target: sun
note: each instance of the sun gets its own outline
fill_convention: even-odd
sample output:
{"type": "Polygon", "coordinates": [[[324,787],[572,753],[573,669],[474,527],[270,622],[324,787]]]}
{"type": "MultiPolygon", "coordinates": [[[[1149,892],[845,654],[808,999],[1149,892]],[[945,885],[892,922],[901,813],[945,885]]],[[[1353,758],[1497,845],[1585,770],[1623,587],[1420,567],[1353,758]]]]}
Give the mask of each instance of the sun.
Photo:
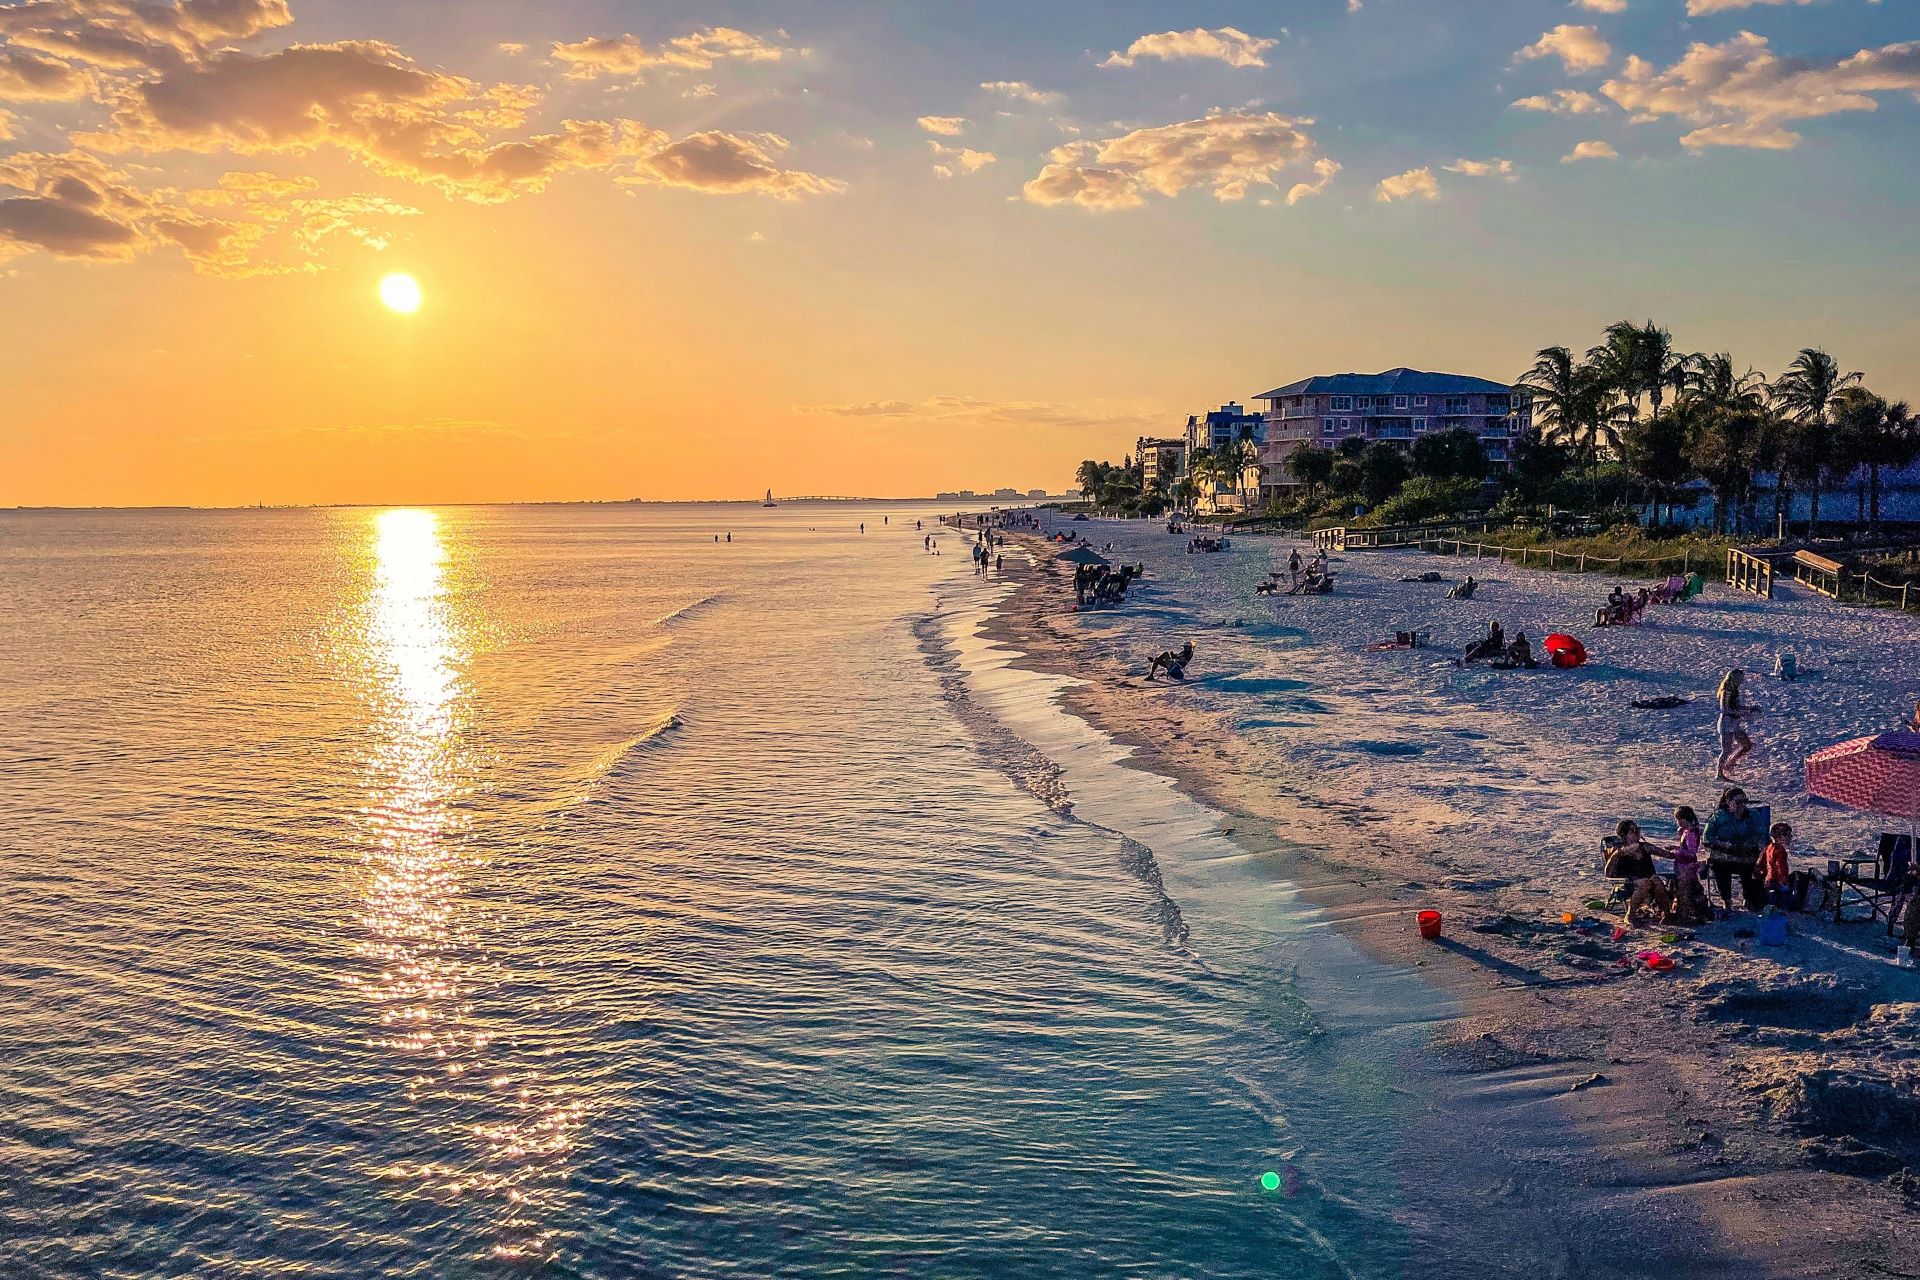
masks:
{"type": "Polygon", "coordinates": [[[378,290],[381,301],[388,308],[396,313],[409,314],[417,312],[422,305],[423,295],[420,284],[414,276],[404,273],[390,273],[381,279],[378,290]]]}

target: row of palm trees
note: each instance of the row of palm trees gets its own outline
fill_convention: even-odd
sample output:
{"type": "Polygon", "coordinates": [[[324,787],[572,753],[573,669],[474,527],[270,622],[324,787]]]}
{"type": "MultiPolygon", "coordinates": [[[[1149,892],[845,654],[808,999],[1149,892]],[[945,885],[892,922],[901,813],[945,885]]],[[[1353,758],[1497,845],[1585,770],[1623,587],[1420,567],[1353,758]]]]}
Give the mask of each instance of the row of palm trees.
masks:
{"type": "Polygon", "coordinates": [[[1531,398],[1535,425],[1546,440],[1567,446],[1586,463],[1593,486],[1603,457],[1617,458],[1654,493],[1655,504],[1670,502],[1695,478],[1705,479],[1716,497],[1715,528],[1750,514],[1760,477],[1773,475],[1777,520],[1787,510],[1796,491],[1807,492],[1811,524],[1817,525],[1822,495],[1865,467],[1870,484],[1862,492],[1863,518],[1879,524],[1882,472],[1920,458],[1920,427],[1906,402],[1889,402],[1865,389],[1859,372],[1846,372],[1826,351],[1808,347],[1772,382],[1750,367],[1742,372],[1727,353],[1682,353],[1660,325],[1622,321],[1608,327],[1601,342],[1579,357],[1564,345],[1542,349],[1515,389],[1531,398]]]}
{"type": "Polygon", "coordinates": [[[1076,473],[1076,483],[1086,500],[1102,509],[1157,514],[1171,504],[1190,511],[1202,493],[1235,492],[1244,508],[1248,501],[1248,476],[1257,476],[1260,463],[1259,447],[1250,439],[1240,439],[1194,453],[1176,480],[1169,485],[1163,475],[1157,475],[1151,485],[1146,482],[1141,460],[1126,456],[1120,465],[1091,460],[1083,461],[1076,473]]]}

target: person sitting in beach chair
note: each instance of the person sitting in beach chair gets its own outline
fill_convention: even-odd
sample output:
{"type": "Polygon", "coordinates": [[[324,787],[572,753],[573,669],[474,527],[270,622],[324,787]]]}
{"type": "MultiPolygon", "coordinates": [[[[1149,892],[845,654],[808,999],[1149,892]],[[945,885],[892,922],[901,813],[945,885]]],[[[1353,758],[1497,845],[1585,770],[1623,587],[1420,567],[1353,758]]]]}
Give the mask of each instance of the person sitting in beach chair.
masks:
{"type": "Polygon", "coordinates": [[[1185,671],[1194,654],[1194,645],[1189,639],[1179,651],[1164,651],[1152,660],[1147,678],[1149,682],[1155,681],[1159,671],[1164,670],[1174,680],[1184,680],[1185,671]]]}
{"type": "Polygon", "coordinates": [[[1770,811],[1766,806],[1750,807],[1744,789],[1732,786],[1723,795],[1705,830],[1704,841],[1710,852],[1709,866],[1727,912],[1731,914],[1732,883],[1737,878],[1741,883],[1743,903],[1748,910],[1758,912],[1765,906],[1765,892],[1759,869],[1760,853],[1770,830],[1770,811]]]}
{"type": "Polygon", "coordinates": [[[1645,840],[1637,824],[1631,820],[1623,820],[1617,825],[1615,837],[1603,842],[1604,862],[1603,872],[1608,878],[1619,880],[1626,899],[1625,922],[1630,925],[1650,923],[1664,919],[1673,909],[1672,889],[1665,878],[1657,874],[1654,858],[1671,854],[1645,840]]]}
{"type": "Polygon", "coordinates": [[[1629,599],[1630,613],[1630,620],[1637,623],[1643,620],[1645,612],[1651,597],[1647,588],[1642,587],[1635,596],[1629,599]]]}
{"type": "Polygon", "coordinates": [[[1489,666],[1498,669],[1538,669],[1539,663],[1524,632],[1519,632],[1499,657],[1494,658],[1489,662],[1489,666]]]}
{"type": "Polygon", "coordinates": [[[1475,579],[1470,575],[1466,579],[1452,587],[1447,594],[1448,599],[1472,600],[1478,585],[1475,579]]]}
{"type": "Polygon", "coordinates": [[[1507,645],[1502,626],[1497,619],[1490,622],[1487,636],[1482,640],[1466,648],[1461,659],[1461,666],[1469,666],[1476,662],[1489,660],[1499,656],[1505,652],[1507,645]]]}

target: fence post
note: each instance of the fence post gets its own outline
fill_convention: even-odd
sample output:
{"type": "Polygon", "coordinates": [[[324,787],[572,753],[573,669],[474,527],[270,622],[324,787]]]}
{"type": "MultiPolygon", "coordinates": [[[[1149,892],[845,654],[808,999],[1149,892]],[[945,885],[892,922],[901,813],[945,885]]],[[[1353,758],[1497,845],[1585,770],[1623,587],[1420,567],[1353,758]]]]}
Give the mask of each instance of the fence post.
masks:
{"type": "Polygon", "coordinates": [[[1901,609],[1906,612],[1909,602],[1908,595],[1911,584],[1903,582],[1901,589],[1902,596],[1901,601],[1901,609]]]}
{"type": "Polygon", "coordinates": [[[1579,559],[1579,572],[1584,573],[1586,570],[1586,554],[1581,552],[1579,559]]]}

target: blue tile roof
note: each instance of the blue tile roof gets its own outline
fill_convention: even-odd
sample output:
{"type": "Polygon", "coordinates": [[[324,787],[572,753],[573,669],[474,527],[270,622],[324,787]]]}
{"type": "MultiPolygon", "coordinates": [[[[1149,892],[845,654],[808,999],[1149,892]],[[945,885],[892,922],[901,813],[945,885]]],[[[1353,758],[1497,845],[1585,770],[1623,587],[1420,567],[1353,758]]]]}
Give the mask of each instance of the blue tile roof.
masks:
{"type": "Polygon", "coordinates": [[[1260,394],[1253,399],[1267,399],[1305,395],[1454,395],[1511,393],[1511,385],[1463,375],[1416,371],[1404,367],[1370,375],[1351,373],[1310,377],[1260,394]]]}

